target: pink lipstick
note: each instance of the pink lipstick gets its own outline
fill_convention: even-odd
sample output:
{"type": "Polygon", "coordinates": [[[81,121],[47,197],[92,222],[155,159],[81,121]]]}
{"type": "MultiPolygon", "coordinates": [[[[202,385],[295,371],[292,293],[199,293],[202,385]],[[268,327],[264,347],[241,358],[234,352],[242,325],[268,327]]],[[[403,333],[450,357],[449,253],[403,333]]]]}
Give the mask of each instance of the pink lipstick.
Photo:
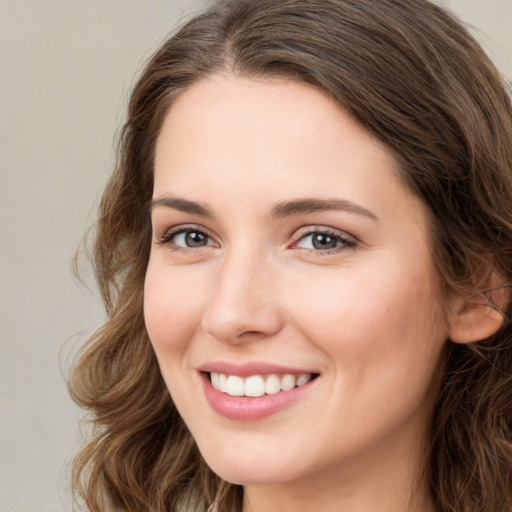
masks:
{"type": "Polygon", "coordinates": [[[271,415],[291,405],[313,385],[319,374],[306,368],[299,369],[264,363],[254,362],[241,365],[219,361],[205,364],[198,368],[202,375],[203,387],[207,401],[216,412],[229,419],[247,421],[260,419],[271,415]]]}

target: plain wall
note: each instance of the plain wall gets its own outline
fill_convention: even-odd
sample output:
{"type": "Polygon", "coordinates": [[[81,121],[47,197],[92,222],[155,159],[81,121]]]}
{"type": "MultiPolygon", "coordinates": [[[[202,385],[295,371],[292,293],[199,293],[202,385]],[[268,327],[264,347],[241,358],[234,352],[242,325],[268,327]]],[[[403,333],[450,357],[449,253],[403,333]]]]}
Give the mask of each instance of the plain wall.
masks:
{"type": "MultiPolygon", "coordinates": [[[[101,189],[112,167],[113,139],[123,115],[126,97],[136,72],[155,47],[176,24],[177,20],[204,4],[204,0],[0,0],[0,233],[1,237],[0,298],[0,512],[55,512],[72,510],[68,482],[69,461],[76,447],[80,412],[68,399],[61,367],[66,370],[70,352],[101,324],[102,310],[94,285],[84,289],[72,276],[71,260],[85,230],[93,221],[101,189]]],[[[446,0],[446,4],[477,28],[475,32],[503,72],[512,78],[512,0],[446,0]]]]}

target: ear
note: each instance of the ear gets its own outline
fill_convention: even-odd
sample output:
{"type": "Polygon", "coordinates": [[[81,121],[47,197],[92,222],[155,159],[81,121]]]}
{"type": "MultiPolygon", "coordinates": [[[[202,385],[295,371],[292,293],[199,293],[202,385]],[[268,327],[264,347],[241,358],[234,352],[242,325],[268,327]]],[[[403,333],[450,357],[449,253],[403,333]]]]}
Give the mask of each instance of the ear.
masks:
{"type": "Polygon", "coordinates": [[[486,293],[473,292],[468,296],[460,296],[452,298],[450,302],[449,338],[452,342],[464,344],[484,340],[495,334],[502,326],[506,319],[504,312],[508,303],[510,293],[508,287],[501,287],[490,290],[486,293]]]}

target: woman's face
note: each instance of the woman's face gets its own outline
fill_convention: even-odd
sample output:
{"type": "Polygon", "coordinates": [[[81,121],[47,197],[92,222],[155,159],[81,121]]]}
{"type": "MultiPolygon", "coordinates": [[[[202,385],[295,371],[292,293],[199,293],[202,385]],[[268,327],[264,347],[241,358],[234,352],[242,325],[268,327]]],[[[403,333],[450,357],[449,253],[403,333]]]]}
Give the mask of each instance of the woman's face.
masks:
{"type": "Polygon", "coordinates": [[[437,393],[440,356],[448,331],[437,276],[431,265],[425,212],[420,201],[403,187],[395,175],[393,158],[386,148],[325,94],[311,87],[292,82],[214,76],[191,87],[178,98],[165,119],[156,148],[154,199],[152,211],[153,238],[145,286],[145,321],[165,382],[179,411],[211,468],[226,480],[244,484],[306,482],[308,478],[364,474],[391,466],[412,469],[422,457],[420,448],[437,393]]]}

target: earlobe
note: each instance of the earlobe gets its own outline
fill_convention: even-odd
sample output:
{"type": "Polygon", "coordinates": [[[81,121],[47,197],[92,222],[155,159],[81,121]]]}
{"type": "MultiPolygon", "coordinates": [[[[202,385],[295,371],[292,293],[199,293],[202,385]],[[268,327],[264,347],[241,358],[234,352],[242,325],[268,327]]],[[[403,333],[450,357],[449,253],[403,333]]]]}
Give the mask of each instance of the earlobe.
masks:
{"type": "Polygon", "coordinates": [[[504,311],[508,302],[509,293],[503,289],[495,289],[487,300],[485,296],[479,296],[475,295],[463,301],[459,299],[454,301],[451,308],[451,313],[449,321],[449,339],[455,343],[470,343],[484,340],[495,334],[503,325],[506,319],[504,311]]]}

